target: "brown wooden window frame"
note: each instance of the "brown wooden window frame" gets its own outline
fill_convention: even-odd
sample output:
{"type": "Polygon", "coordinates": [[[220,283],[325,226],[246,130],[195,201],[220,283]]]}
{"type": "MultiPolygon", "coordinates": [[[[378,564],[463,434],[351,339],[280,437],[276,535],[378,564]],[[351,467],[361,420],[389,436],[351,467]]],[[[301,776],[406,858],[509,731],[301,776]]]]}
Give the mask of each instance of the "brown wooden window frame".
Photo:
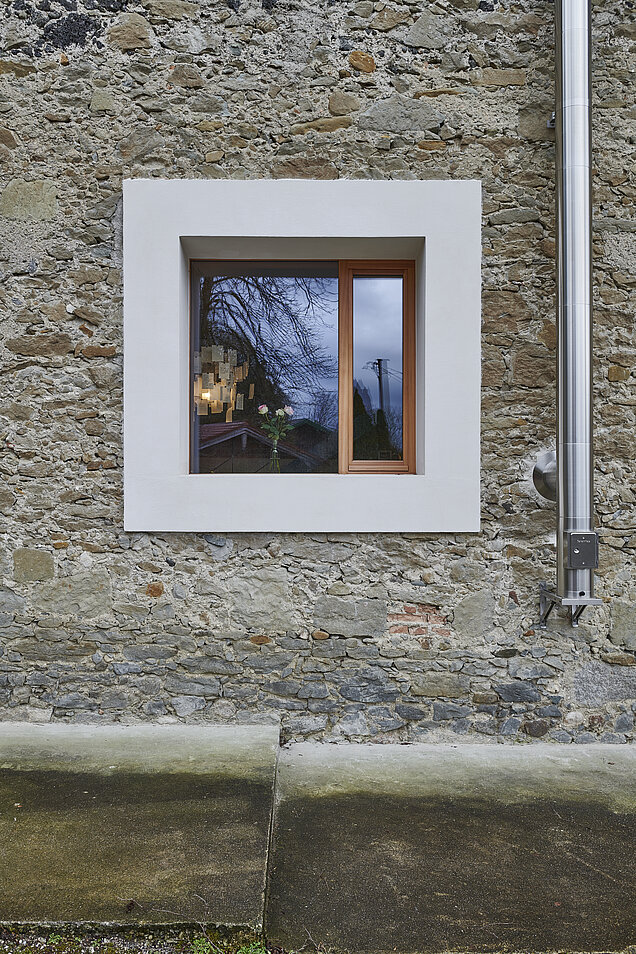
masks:
{"type": "MultiPolygon", "coordinates": [[[[415,297],[416,291],[415,264],[414,260],[334,260],[338,265],[338,474],[416,474],[416,326],[415,297]],[[391,461],[379,460],[353,460],[353,280],[357,275],[384,277],[401,276],[403,280],[402,289],[402,415],[402,460],[391,461]]],[[[189,276],[189,320],[190,382],[192,382],[192,323],[191,276],[189,276]]],[[[220,264],[224,262],[235,264],[239,259],[212,259],[192,258],[189,263],[189,273],[194,262],[220,264]]],[[[292,259],[275,259],[272,264],[296,261],[292,259]]],[[[192,418],[193,399],[191,383],[189,398],[192,418]]],[[[191,425],[189,460],[192,461],[192,429],[191,425]]],[[[254,259],[249,261],[271,261],[254,259]]]]}
{"type": "Polygon", "coordinates": [[[415,261],[348,260],[339,262],[339,332],[338,336],[339,354],[339,434],[338,465],[340,474],[416,474],[416,398],[415,261]],[[403,392],[402,397],[403,421],[403,459],[398,461],[354,460],[353,455],[353,281],[356,276],[392,277],[397,275],[403,278],[402,327],[403,392]]]}

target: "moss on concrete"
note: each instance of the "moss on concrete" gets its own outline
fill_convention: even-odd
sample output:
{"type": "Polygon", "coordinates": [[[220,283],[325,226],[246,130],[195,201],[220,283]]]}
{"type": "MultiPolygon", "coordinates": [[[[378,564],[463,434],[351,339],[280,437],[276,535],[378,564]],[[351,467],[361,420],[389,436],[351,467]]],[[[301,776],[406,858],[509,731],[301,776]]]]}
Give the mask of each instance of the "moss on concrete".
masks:
{"type": "Polygon", "coordinates": [[[56,732],[30,727],[28,732],[5,727],[0,777],[0,838],[4,879],[0,917],[7,921],[95,921],[119,923],[186,923],[239,924],[256,930],[262,925],[267,849],[276,753],[275,732],[265,738],[258,728],[250,740],[249,728],[233,730],[137,727],[77,731],[67,726],[56,732]]]}
{"type": "Polygon", "coordinates": [[[411,952],[529,950],[616,951],[636,941],[634,862],[635,816],[558,799],[505,806],[467,798],[407,798],[356,794],[349,796],[296,799],[284,804],[278,818],[267,915],[268,937],[285,947],[301,946],[308,938],[324,947],[361,952],[411,952]]]}
{"type": "Polygon", "coordinates": [[[270,863],[266,931],[271,942],[290,948],[310,942],[329,948],[359,952],[526,951],[616,951],[636,942],[636,883],[634,865],[636,839],[636,753],[602,746],[567,752],[544,745],[511,750],[498,746],[465,746],[377,747],[375,751],[304,744],[280,756],[278,794],[270,863]]]}

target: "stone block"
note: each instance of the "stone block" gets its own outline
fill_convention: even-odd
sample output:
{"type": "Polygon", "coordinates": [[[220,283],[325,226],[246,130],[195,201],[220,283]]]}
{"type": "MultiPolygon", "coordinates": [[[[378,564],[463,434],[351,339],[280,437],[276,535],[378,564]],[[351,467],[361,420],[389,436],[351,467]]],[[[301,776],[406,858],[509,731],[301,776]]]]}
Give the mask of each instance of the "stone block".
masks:
{"type": "Polygon", "coordinates": [[[195,712],[205,708],[206,702],[204,697],[193,695],[184,695],[180,696],[175,696],[170,699],[170,704],[178,716],[182,718],[186,718],[195,712]]]}
{"type": "Polygon", "coordinates": [[[98,113],[116,113],[116,107],[115,100],[109,92],[101,88],[96,88],[91,97],[89,108],[91,112],[98,113]]]}
{"type": "Polygon", "coordinates": [[[170,76],[171,82],[183,88],[190,89],[204,87],[204,82],[200,72],[196,66],[189,64],[177,64],[172,71],[170,76]]]}
{"type": "Polygon", "coordinates": [[[286,720],[286,731],[287,735],[292,737],[297,735],[302,737],[310,736],[317,733],[321,733],[326,728],[327,722],[327,716],[323,715],[300,715],[286,720]]]}
{"type": "Polygon", "coordinates": [[[359,125],[361,129],[384,132],[400,133],[439,128],[442,118],[436,107],[426,100],[416,100],[400,94],[395,94],[373,104],[359,117],[359,125]]]}
{"type": "Polygon", "coordinates": [[[339,175],[337,167],[331,162],[322,158],[299,156],[272,164],[271,170],[273,178],[313,179],[326,180],[337,179],[339,175]]]}
{"type": "Polygon", "coordinates": [[[521,350],[516,351],[513,357],[512,365],[513,369],[513,380],[516,386],[531,388],[545,387],[554,383],[556,375],[556,367],[554,355],[545,348],[539,345],[534,345],[526,343],[521,350]]]}
{"type": "Polygon", "coordinates": [[[36,72],[35,66],[25,63],[21,63],[14,60],[0,60],[0,75],[12,74],[17,78],[23,78],[36,72]]]}
{"type": "Polygon", "coordinates": [[[489,67],[482,69],[478,76],[473,79],[474,85],[483,86],[503,87],[508,86],[522,86],[526,84],[526,72],[522,69],[499,69],[489,67]]]}
{"type": "Polygon", "coordinates": [[[120,16],[110,28],[107,35],[110,43],[124,51],[150,48],[154,34],[147,20],[138,13],[128,13],[120,16]]]}
{"type": "Polygon", "coordinates": [[[410,691],[412,695],[426,697],[455,698],[468,696],[469,682],[467,678],[454,673],[442,672],[431,672],[412,677],[410,691]]]}
{"type": "Polygon", "coordinates": [[[277,727],[255,726],[234,727],[21,725],[0,724],[2,760],[0,799],[13,809],[0,815],[0,837],[3,847],[3,868],[12,874],[3,884],[2,917],[8,921],[89,921],[127,923],[204,922],[262,926],[268,834],[278,736],[277,727]]]}
{"type": "Polygon", "coordinates": [[[627,733],[633,732],[634,728],[634,717],[631,713],[625,712],[619,715],[614,724],[614,729],[616,732],[627,733]]]}
{"type": "Polygon", "coordinates": [[[540,220],[540,212],[534,209],[512,208],[508,209],[503,209],[490,215],[489,220],[489,225],[498,225],[521,224],[540,220]]]}
{"type": "Polygon", "coordinates": [[[454,608],[453,626],[462,636],[473,637],[481,635],[489,630],[493,626],[494,600],[491,590],[484,588],[463,598],[454,608]]]}
{"type": "Polygon", "coordinates": [[[227,580],[226,591],[232,620],[237,624],[249,628],[263,629],[269,632],[283,632],[293,629],[295,616],[290,597],[288,573],[283,567],[261,567],[259,568],[239,570],[227,580]]]}
{"type": "Polygon", "coordinates": [[[548,127],[548,121],[554,108],[552,101],[547,101],[540,105],[532,104],[521,109],[519,113],[519,134],[522,138],[533,142],[554,141],[555,135],[555,130],[548,127]]]}
{"type": "Polygon", "coordinates": [[[72,341],[66,333],[49,333],[29,335],[7,339],[4,344],[9,350],[17,354],[34,357],[61,356],[65,355],[73,350],[72,341]]]}
{"type": "Polygon", "coordinates": [[[195,17],[199,12],[199,5],[188,0],[144,0],[143,5],[154,19],[159,19],[178,20],[195,17]]]}
{"type": "Polygon", "coordinates": [[[531,681],[542,678],[553,678],[556,672],[550,667],[540,662],[535,661],[530,658],[523,656],[518,656],[510,659],[508,666],[509,675],[514,679],[529,680],[531,681]]]}
{"type": "Polygon", "coordinates": [[[166,690],[171,693],[175,693],[183,695],[199,696],[205,698],[217,698],[220,694],[220,683],[218,679],[210,676],[199,676],[195,678],[189,679],[185,677],[175,675],[170,677],[166,681],[166,690]]]}
{"type": "Polygon", "coordinates": [[[349,57],[349,63],[356,71],[364,73],[371,73],[375,71],[376,65],[374,58],[366,52],[358,50],[354,50],[349,57]]]}
{"type": "Polygon", "coordinates": [[[360,107],[360,100],[351,93],[346,93],[338,89],[333,92],[329,98],[329,111],[332,116],[345,116],[349,113],[355,113],[360,107]]]}
{"type": "Polygon", "coordinates": [[[406,9],[397,10],[385,6],[371,21],[369,25],[370,29],[385,32],[393,29],[408,19],[409,15],[406,9]]]}
{"type": "Polygon", "coordinates": [[[609,702],[636,699],[636,667],[617,667],[595,661],[587,663],[578,669],[574,676],[573,694],[576,702],[582,705],[592,707],[601,706],[609,702]]]}
{"type": "Polygon", "coordinates": [[[538,702],[541,698],[540,693],[531,683],[520,680],[512,683],[496,685],[493,687],[499,696],[503,701],[511,703],[518,702],[538,702]]]}
{"type": "Polygon", "coordinates": [[[386,629],[387,621],[387,602],[379,599],[352,599],[324,595],[317,599],[314,610],[314,623],[316,628],[332,635],[369,638],[382,635],[386,629]]]}
{"type": "Polygon", "coordinates": [[[292,125],[290,132],[293,135],[301,135],[313,131],[319,133],[327,133],[350,127],[353,121],[350,116],[342,115],[321,118],[302,123],[292,125]]]}
{"type": "Polygon", "coordinates": [[[57,191],[54,184],[46,180],[40,180],[26,181],[18,177],[9,181],[5,187],[0,197],[0,215],[10,219],[26,221],[43,221],[55,218],[57,211],[57,191]]]}
{"type": "Polygon", "coordinates": [[[119,148],[122,158],[128,161],[141,159],[155,154],[164,147],[164,139],[155,130],[142,127],[137,127],[119,143],[119,148]]]}
{"type": "Polygon", "coordinates": [[[430,11],[426,11],[417,19],[408,32],[404,42],[409,46],[419,49],[440,50],[449,42],[448,30],[452,28],[452,22],[446,17],[439,16],[430,11]]]}
{"type": "Polygon", "coordinates": [[[399,694],[395,685],[382,671],[370,670],[360,670],[355,677],[343,680],[338,686],[339,692],[343,698],[351,701],[369,703],[395,701],[399,694]]]}
{"type": "Polygon", "coordinates": [[[616,600],[611,605],[611,625],[610,640],[616,645],[623,647],[628,650],[636,651],[636,606],[632,603],[616,600]]]}
{"type": "Polygon", "coordinates": [[[521,725],[521,719],[514,717],[509,717],[503,721],[500,731],[502,736],[513,736],[517,734],[521,725]]]}
{"type": "Polygon", "coordinates": [[[300,699],[323,699],[329,697],[328,688],[324,682],[317,682],[311,681],[302,685],[297,694],[300,699]]]}
{"type": "Polygon", "coordinates": [[[517,292],[498,289],[485,289],[482,298],[482,314],[484,331],[495,333],[505,331],[516,332],[519,322],[527,321],[532,317],[532,313],[525,299],[517,292]]]}
{"type": "Polygon", "coordinates": [[[14,579],[19,582],[29,582],[50,580],[54,577],[55,567],[53,555],[47,550],[36,548],[19,548],[13,552],[14,579]]]}
{"type": "Polygon", "coordinates": [[[405,703],[403,704],[397,704],[395,708],[397,714],[402,719],[409,721],[420,721],[429,718],[430,712],[428,708],[424,708],[414,705],[405,703]]]}
{"type": "Polygon", "coordinates": [[[463,706],[452,703],[435,702],[433,705],[433,718],[435,722],[459,719],[468,716],[472,711],[469,706],[463,706]]]}
{"type": "Polygon", "coordinates": [[[8,149],[12,149],[16,147],[18,143],[12,131],[5,127],[0,126],[0,144],[5,146],[8,149]]]}
{"type": "Polygon", "coordinates": [[[0,585],[0,614],[6,614],[8,617],[23,612],[25,604],[25,600],[19,595],[9,588],[0,585]]]}
{"type": "Polygon", "coordinates": [[[7,513],[11,510],[16,500],[15,494],[7,487],[2,487],[0,490],[0,512],[7,513]]]}
{"type": "Polygon", "coordinates": [[[523,732],[529,736],[534,738],[538,738],[546,735],[550,727],[550,723],[544,719],[538,719],[534,720],[529,720],[524,723],[523,728],[523,732]]]}
{"type": "Polygon", "coordinates": [[[94,618],[111,612],[112,604],[111,582],[107,571],[102,569],[77,572],[69,577],[59,578],[43,584],[34,594],[33,601],[41,610],[51,614],[77,616],[84,618],[94,618]]]}
{"type": "Polygon", "coordinates": [[[482,582],[484,578],[485,568],[478,563],[465,559],[460,559],[453,563],[450,570],[450,577],[455,582],[467,582],[469,583],[482,582]]]}

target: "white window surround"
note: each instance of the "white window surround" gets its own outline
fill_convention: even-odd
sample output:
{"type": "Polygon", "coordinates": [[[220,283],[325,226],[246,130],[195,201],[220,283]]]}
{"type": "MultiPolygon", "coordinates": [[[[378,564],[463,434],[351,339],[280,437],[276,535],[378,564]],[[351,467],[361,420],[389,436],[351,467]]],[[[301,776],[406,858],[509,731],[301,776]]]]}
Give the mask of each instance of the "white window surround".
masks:
{"type": "Polygon", "coordinates": [[[473,532],[479,530],[480,508],[479,490],[481,189],[479,181],[263,180],[136,180],[124,181],[124,524],[128,531],[435,532],[473,532]],[[261,475],[189,474],[189,258],[266,259],[415,258],[417,273],[417,473],[413,475],[261,475]]]}

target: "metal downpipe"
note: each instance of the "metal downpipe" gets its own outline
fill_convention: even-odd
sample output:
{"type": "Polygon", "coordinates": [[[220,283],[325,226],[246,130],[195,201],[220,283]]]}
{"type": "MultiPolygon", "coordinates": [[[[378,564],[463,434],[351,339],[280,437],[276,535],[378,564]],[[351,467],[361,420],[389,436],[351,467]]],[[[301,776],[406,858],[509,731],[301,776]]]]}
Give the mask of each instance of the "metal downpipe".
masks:
{"type": "MultiPolygon", "coordinates": [[[[592,231],[591,208],[591,0],[555,0],[556,140],[557,335],[558,345],[556,490],[557,510],[557,582],[555,594],[547,593],[547,614],[556,602],[570,606],[574,623],[586,605],[594,604],[594,569],[597,564],[597,538],[593,528],[592,341],[592,231]]],[[[545,590],[542,594],[542,605],[546,598],[545,590]]]]}

